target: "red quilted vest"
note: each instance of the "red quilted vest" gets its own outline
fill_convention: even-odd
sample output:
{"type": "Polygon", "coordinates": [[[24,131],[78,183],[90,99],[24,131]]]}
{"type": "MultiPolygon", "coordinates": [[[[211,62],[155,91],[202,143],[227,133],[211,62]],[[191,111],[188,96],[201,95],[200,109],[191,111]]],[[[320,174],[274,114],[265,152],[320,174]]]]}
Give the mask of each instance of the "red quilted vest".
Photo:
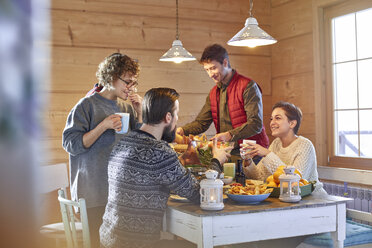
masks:
{"type": "MultiPolygon", "coordinates": [[[[247,122],[247,117],[245,112],[244,105],[243,93],[251,79],[238,74],[236,71],[230,83],[227,88],[228,109],[231,121],[233,128],[238,127],[247,122]]],[[[210,98],[211,110],[213,121],[218,134],[220,130],[218,121],[219,119],[219,96],[220,92],[215,85],[210,92],[209,96],[210,98]]],[[[260,133],[250,137],[246,137],[246,139],[254,140],[262,146],[267,148],[269,145],[269,140],[266,134],[264,124],[260,133]]],[[[241,143],[242,139],[237,142],[241,143]]],[[[260,86],[259,88],[262,93],[260,86]]]]}

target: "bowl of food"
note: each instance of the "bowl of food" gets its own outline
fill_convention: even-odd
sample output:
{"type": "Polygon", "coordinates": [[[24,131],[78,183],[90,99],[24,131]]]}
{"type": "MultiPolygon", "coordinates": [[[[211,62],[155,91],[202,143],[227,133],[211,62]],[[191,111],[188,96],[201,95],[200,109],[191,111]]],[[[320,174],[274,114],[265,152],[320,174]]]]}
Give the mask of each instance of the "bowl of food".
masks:
{"type": "Polygon", "coordinates": [[[233,180],[233,177],[229,176],[225,176],[222,178],[221,179],[224,183],[226,185],[231,184],[233,180]]]}
{"type": "MultiPolygon", "coordinates": [[[[197,150],[197,154],[199,159],[201,163],[202,164],[206,166],[210,164],[213,157],[213,151],[212,153],[213,145],[213,141],[197,140],[193,140],[195,141],[191,141],[192,146],[194,146],[197,150]]],[[[220,148],[226,148],[230,147],[232,148],[235,142],[231,142],[217,141],[217,147],[220,148]]]]}
{"type": "Polygon", "coordinates": [[[263,201],[269,197],[270,193],[265,193],[267,194],[251,195],[243,195],[231,194],[227,194],[228,198],[238,203],[243,204],[257,204],[263,201]]]}
{"type": "Polygon", "coordinates": [[[271,193],[273,189],[267,188],[268,187],[264,184],[260,184],[258,185],[237,186],[233,186],[228,190],[227,195],[230,199],[236,202],[244,204],[255,204],[259,203],[268,198],[271,193]]]}

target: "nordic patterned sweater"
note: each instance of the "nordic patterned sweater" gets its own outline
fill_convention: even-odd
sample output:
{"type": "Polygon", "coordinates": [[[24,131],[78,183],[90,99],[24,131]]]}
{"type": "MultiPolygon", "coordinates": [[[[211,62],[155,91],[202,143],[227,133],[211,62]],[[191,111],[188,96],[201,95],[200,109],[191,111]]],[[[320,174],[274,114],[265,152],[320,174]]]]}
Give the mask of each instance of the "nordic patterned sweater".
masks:
{"type": "Polygon", "coordinates": [[[134,130],[125,135],[123,139],[114,147],[109,160],[108,174],[109,184],[109,192],[108,201],[100,230],[101,247],[110,248],[119,248],[151,247],[153,243],[159,240],[163,216],[166,208],[169,195],[171,191],[196,203],[200,202],[199,183],[192,174],[182,166],[175,152],[165,141],[157,140],[150,134],[140,130],[134,130]]]}
{"type": "Polygon", "coordinates": [[[322,183],[320,183],[318,179],[317,164],[315,149],[313,145],[309,139],[300,136],[287,147],[283,147],[280,138],[276,138],[271,144],[269,148],[270,152],[256,165],[252,162],[250,166],[244,168],[244,172],[248,178],[255,179],[264,180],[275,172],[278,167],[282,165],[291,165],[301,171],[302,177],[310,181],[316,181],[314,192],[321,193],[325,192],[322,188],[322,183]]]}

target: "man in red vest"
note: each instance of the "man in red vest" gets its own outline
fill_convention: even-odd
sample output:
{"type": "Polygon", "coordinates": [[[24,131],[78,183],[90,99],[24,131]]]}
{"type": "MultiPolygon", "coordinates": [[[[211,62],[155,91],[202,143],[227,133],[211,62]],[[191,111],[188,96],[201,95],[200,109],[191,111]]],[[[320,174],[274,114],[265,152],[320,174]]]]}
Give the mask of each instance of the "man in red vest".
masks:
{"type": "Polygon", "coordinates": [[[237,141],[234,149],[231,155],[239,155],[239,145],[242,139],[256,140],[257,143],[267,148],[270,143],[263,124],[263,107],[261,90],[257,83],[251,79],[239,74],[236,70],[232,69],[230,65],[228,54],[225,48],[218,44],[214,44],[205,48],[203,53],[199,62],[202,64],[208,75],[217,84],[211,90],[202,109],[194,121],[176,129],[178,135],[187,135],[191,134],[195,135],[206,132],[213,120],[217,133],[212,139],[216,139],[222,141],[237,141]]]}

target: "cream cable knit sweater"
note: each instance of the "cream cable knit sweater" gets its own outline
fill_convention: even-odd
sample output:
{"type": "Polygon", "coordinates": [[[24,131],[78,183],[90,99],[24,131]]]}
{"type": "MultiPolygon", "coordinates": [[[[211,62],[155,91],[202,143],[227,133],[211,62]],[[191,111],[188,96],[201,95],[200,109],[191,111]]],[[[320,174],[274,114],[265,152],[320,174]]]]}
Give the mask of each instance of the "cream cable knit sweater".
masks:
{"type": "Polygon", "coordinates": [[[280,165],[291,165],[301,171],[302,177],[310,181],[316,181],[315,188],[314,192],[325,192],[322,188],[322,183],[320,183],[318,179],[317,164],[316,155],[314,147],[310,140],[301,136],[299,136],[296,140],[291,143],[288,147],[282,147],[281,139],[277,138],[271,143],[269,149],[270,151],[256,166],[253,161],[248,167],[244,167],[244,171],[245,175],[249,178],[261,180],[265,180],[269,176],[273,174],[280,165]]]}

